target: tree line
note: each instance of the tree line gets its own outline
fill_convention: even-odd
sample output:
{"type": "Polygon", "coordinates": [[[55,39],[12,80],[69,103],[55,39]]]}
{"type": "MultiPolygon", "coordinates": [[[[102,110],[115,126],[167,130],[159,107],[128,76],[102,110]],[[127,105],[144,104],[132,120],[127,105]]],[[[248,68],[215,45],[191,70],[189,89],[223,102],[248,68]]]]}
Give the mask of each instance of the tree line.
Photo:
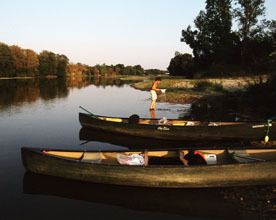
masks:
{"type": "Polygon", "coordinates": [[[9,46],[5,44],[0,42],[0,76],[9,77],[27,76],[31,77],[36,76],[46,76],[51,75],[62,76],[66,75],[69,63],[69,59],[64,55],[56,54],[52,52],[44,50],[39,54],[30,49],[24,49],[20,47],[15,45],[9,46]]]}
{"type": "Polygon", "coordinates": [[[183,75],[190,78],[202,75],[204,76],[221,75],[221,76],[247,74],[275,72],[276,68],[275,62],[276,54],[276,20],[265,20],[265,0],[206,0],[205,10],[201,10],[194,21],[195,30],[192,30],[190,25],[182,31],[181,41],[189,45],[194,54],[182,54],[176,51],[175,57],[171,59],[168,69],[171,75],[183,75]],[[233,24],[234,20],[237,28],[233,31],[233,24]]]}
{"type": "Polygon", "coordinates": [[[150,69],[146,70],[141,67],[141,65],[129,66],[125,66],[124,64],[110,65],[106,65],[106,64],[91,66],[84,64],[79,63],[75,64],[70,62],[66,55],[62,54],[56,54],[50,51],[44,50],[38,54],[32,50],[28,49],[24,49],[20,47],[15,45],[9,46],[6,44],[0,42],[0,77],[10,77],[31,76],[29,77],[38,76],[57,76],[57,77],[82,75],[86,76],[97,75],[102,75],[106,76],[115,75],[139,75],[158,74],[162,74],[166,72],[161,70],[155,69],[150,69]]]}
{"type": "Polygon", "coordinates": [[[124,75],[158,75],[166,73],[167,71],[156,69],[147,69],[145,70],[141,65],[129,66],[125,66],[124,64],[108,65],[104,64],[100,65],[98,64],[94,66],[85,65],[85,64],[78,63],[76,64],[70,64],[69,67],[70,71],[72,75],[88,75],[86,76],[95,75],[107,76],[124,75]]]}

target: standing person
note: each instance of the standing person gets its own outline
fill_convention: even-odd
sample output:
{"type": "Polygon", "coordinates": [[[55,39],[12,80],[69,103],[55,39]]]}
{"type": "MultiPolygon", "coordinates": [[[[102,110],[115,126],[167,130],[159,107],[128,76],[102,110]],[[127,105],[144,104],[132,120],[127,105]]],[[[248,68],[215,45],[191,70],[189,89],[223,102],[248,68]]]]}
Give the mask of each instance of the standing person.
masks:
{"type": "Polygon", "coordinates": [[[161,90],[157,88],[158,84],[161,82],[161,78],[159,77],[157,77],[152,85],[150,92],[152,100],[151,107],[150,105],[150,110],[155,110],[155,106],[157,98],[157,92],[161,92],[161,90]]]}

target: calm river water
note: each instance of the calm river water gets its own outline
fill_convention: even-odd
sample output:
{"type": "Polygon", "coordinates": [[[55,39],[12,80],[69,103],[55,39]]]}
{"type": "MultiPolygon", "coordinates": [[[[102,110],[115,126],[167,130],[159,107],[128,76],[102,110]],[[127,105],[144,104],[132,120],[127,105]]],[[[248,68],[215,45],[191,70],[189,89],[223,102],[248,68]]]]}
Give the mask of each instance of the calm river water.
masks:
{"type": "MultiPolygon", "coordinates": [[[[133,114],[137,114],[141,117],[149,117],[150,96],[148,92],[136,90],[129,85],[119,80],[106,79],[85,81],[79,80],[34,79],[22,80],[0,80],[0,190],[0,219],[82,219],[180,219],[260,219],[268,217],[275,217],[275,186],[222,189],[150,189],[85,183],[26,173],[21,161],[20,147],[24,146],[72,149],[116,149],[125,147],[119,144],[99,139],[87,141],[80,137],[81,129],[78,119],[78,113],[83,111],[79,109],[80,105],[96,114],[128,117],[133,114]]],[[[166,102],[166,96],[162,95],[162,103],[157,102],[156,117],[179,118],[189,114],[190,105],[172,104],[166,102]]]]}

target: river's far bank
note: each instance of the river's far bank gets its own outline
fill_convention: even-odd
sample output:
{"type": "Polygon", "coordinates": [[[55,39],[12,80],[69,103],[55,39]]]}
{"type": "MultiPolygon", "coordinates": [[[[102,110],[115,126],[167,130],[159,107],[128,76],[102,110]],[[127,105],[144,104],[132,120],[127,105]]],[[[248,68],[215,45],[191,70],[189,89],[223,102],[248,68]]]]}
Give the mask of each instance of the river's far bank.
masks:
{"type": "Polygon", "coordinates": [[[23,76],[25,77],[0,77],[0,80],[4,80],[17,79],[32,79],[37,77],[29,77],[23,76]]]}

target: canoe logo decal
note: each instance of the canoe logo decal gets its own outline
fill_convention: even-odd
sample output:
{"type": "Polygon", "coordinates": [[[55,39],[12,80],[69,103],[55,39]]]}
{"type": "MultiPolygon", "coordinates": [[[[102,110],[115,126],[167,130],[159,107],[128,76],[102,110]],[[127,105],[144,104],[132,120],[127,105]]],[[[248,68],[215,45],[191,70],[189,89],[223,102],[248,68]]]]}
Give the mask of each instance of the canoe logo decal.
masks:
{"type": "Polygon", "coordinates": [[[170,128],[163,126],[165,127],[159,126],[158,125],[157,130],[167,131],[171,129],[170,128]]]}

